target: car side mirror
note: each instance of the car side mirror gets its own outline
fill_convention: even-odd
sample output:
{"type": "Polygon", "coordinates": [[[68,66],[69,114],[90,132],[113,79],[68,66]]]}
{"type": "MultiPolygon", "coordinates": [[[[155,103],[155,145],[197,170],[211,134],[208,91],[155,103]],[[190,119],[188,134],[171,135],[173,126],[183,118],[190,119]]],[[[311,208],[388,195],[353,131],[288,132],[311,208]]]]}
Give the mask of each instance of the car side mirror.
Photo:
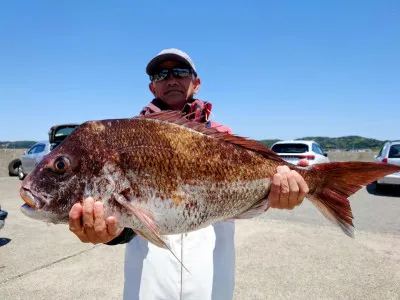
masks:
{"type": "Polygon", "coordinates": [[[23,154],[26,155],[27,153],[27,151],[24,151],[23,154]]]}
{"type": "Polygon", "coordinates": [[[323,156],[328,157],[328,154],[326,153],[323,154],[325,155],[323,156]]]}

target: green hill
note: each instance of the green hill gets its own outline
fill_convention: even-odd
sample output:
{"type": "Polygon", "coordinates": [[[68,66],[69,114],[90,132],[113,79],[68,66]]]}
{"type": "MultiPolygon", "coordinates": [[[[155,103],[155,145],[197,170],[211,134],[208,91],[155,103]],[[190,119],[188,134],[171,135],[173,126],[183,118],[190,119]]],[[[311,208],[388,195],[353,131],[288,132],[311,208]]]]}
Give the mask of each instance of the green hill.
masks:
{"type": "MultiPolygon", "coordinates": [[[[346,150],[353,150],[366,149],[377,150],[383,145],[385,141],[374,139],[357,136],[346,136],[342,137],[333,138],[329,137],[304,137],[295,140],[313,140],[319,144],[325,150],[339,149],[346,150]]],[[[279,139],[266,139],[264,140],[260,140],[260,142],[270,147],[279,139]]]]}
{"type": "Polygon", "coordinates": [[[35,141],[16,141],[12,142],[8,141],[0,141],[0,149],[27,149],[34,145],[37,142],[35,141]]]}

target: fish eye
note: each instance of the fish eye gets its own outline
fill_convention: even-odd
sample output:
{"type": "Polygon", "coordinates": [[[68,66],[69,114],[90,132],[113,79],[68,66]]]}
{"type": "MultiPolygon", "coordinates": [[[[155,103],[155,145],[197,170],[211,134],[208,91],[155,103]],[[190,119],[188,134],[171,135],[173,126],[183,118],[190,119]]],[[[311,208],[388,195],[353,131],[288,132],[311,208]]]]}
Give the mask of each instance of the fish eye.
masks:
{"type": "Polygon", "coordinates": [[[70,165],[70,163],[68,159],[64,157],[58,157],[54,162],[54,167],[57,172],[61,173],[65,173],[68,169],[70,165]]]}

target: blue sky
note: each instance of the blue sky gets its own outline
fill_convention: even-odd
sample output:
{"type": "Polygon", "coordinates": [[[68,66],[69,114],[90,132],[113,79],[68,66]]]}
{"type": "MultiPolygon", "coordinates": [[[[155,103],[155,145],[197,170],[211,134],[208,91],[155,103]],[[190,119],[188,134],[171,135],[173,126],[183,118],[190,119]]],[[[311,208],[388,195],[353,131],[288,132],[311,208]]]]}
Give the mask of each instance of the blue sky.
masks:
{"type": "Polygon", "coordinates": [[[310,136],[333,136],[358,135],[380,139],[400,139],[400,1],[209,1],[68,1],[3,1],[0,5],[0,141],[35,140],[46,139],[48,130],[53,124],[110,118],[124,118],[134,116],[151,100],[145,68],[146,64],[156,53],[165,48],[176,47],[188,52],[196,64],[202,84],[198,97],[213,103],[214,120],[230,126],[235,133],[255,139],[273,138],[288,139],[310,136]]]}

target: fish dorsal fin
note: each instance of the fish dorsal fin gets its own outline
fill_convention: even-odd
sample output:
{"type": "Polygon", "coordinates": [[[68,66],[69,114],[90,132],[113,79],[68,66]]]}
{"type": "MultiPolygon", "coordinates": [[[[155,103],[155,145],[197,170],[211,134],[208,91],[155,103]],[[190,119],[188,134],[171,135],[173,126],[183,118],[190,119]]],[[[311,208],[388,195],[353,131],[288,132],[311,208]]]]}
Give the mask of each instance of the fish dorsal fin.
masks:
{"type": "Polygon", "coordinates": [[[219,129],[222,125],[210,128],[206,127],[204,123],[194,121],[187,118],[187,115],[179,111],[162,111],[136,117],[137,118],[152,119],[175,124],[180,125],[186,127],[203,134],[226,142],[232,144],[236,145],[249,150],[254,151],[262,155],[267,158],[272,159],[276,161],[284,161],[277,154],[261,143],[254,140],[225,132],[220,131],[219,129]]]}

